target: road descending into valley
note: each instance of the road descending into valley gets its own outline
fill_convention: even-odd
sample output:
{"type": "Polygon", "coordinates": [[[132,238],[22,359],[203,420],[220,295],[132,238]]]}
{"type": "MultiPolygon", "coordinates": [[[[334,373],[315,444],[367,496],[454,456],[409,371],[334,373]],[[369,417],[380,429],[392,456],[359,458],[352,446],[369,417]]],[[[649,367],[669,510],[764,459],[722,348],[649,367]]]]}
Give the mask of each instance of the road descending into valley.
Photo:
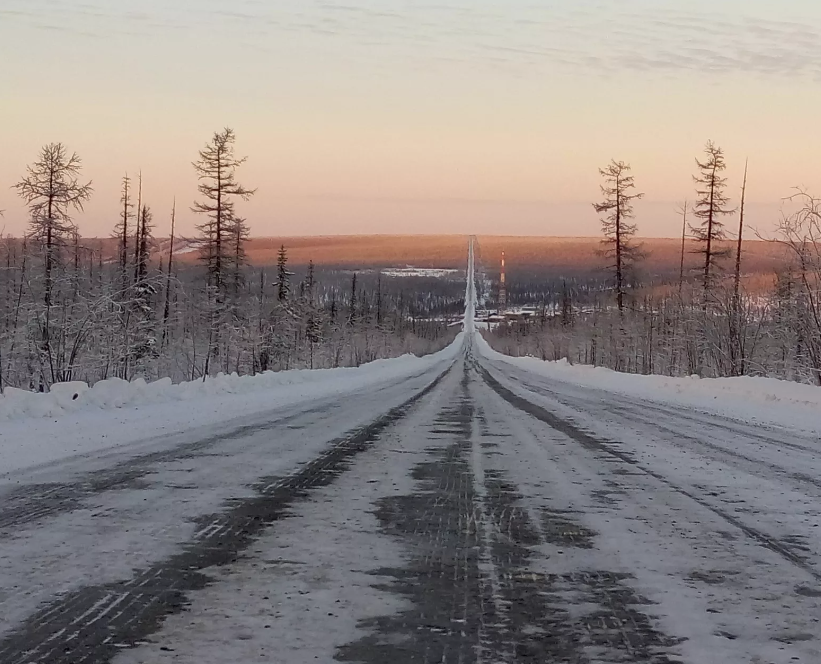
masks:
{"type": "Polygon", "coordinates": [[[21,472],[0,495],[0,664],[209,664],[355,662],[367,664],[516,662],[702,664],[821,662],[821,440],[786,428],[757,426],[721,415],[553,380],[512,365],[493,353],[473,330],[471,253],[465,326],[459,352],[414,376],[278,409],[191,439],[161,441],[130,455],[90,455],[21,472]]]}

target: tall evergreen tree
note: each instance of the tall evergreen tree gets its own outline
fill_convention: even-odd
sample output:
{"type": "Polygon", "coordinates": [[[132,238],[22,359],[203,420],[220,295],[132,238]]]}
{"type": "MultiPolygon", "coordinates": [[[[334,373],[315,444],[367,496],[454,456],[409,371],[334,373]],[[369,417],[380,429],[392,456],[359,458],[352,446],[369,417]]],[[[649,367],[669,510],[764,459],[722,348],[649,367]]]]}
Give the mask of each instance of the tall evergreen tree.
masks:
{"type": "Polygon", "coordinates": [[[148,205],[143,205],[138,221],[136,235],[137,239],[134,292],[132,303],[135,324],[130,352],[131,359],[137,364],[149,357],[153,357],[157,353],[154,307],[153,299],[156,293],[155,285],[148,277],[148,271],[150,255],[150,241],[154,227],[152,213],[148,205]]]}
{"type": "Polygon", "coordinates": [[[150,254],[150,240],[154,226],[153,223],[153,215],[150,209],[147,205],[143,205],[139,221],[137,232],[138,241],[137,246],[136,283],[143,283],[147,277],[150,254]]]}
{"type": "Polygon", "coordinates": [[[349,316],[348,321],[350,325],[354,325],[357,319],[357,273],[354,272],[351,281],[351,287],[349,303],[349,316]]]}
{"type": "Polygon", "coordinates": [[[75,245],[75,265],[72,297],[68,306],[76,303],[79,260],[79,234],[72,218],[72,212],[81,211],[93,192],[91,182],[82,185],[78,179],[81,169],[81,160],[76,153],[69,154],[61,143],[51,143],[42,148],[38,160],[27,168],[27,175],[13,187],[27,204],[30,212],[29,238],[42,252],[43,260],[42,315],[37,316],[37,351],[39,367],[39,389],[45,389],[51,383],[71,379],[76,352],[68,348],[68,332],[64,323],[60,328],[54,322],[62,318],[63,324],[68,315],[55,316],[52,310],[57,303],[55,295],[57,277],[64,267],[65,250],[70,241],[75,245]]]}
{"type": "Polygon", "coordinates": [[[719,261],[729,256],[729,248],[720,248],[718,243],[726,239],[726,233],[721,218],[734,212],[728,206],[729,200],[725,193],[726,178],[721,175],[727,169],[723,151],[710,140],[704,150],[707,158],[703,161],[695,160],[700,174],[693,177],[697,188],[697,198],[693,213],[696,218],[700,220],[700,224],[690,226],[691,233],[701,246],[697,253],[704,255],[703,280],[704,302],[706,306],[716,274],[720,266],[719,261]]]}
{"type": "Polygon", "coordinates": [[[232,129],[227,128],[214,134],[211,141],[199,153],[199,159],[193,164],[199,180],[198,190],[204,200],[196,202],[192,208],[194,212],[205,216],[206,220],[199,225],[201,249],[201,257],[207,268],[210,286],[215,289],[218,301],[222,302],[227,284],[227,276],[239,253],[234,243],[242,244],[248,233],[237,232],[237,224],[245,224],[235,213],[235,199],[247,200],[256,192],[244,187],[236,181],[236,169],[245,162],[247,158],[237,158],[234,151],[235,135],[232,129]]]}
{"type": "Polygon", "coordinates": [[[309,260],[306,278],[306,286],[308,293],[309,298],[313,299],[314,295],[315,287],[315,266],[313,260],[309,260]]]}
{"type": "Polygon", "coordinates": [[[62,251],[73,236],[76,229],[71,215],[72,211],[81,211],[93,192],[91,182],[82,185],[78,180],[81,169],[81,158],[75,153],[69,155],[62,143],[52,143],[43,147],[38,160],[27,168],[27,175],[13,187],[28,205],[30,213],[29,238],[40,245],[44,256],[44,302],[48,308],[52,302],[54,273],[61,263],[62,251]]]}
{"type": "Polygon", "coordinates": [[[602,231],[604,236],[602,254],[609,260],[608,268],[612,270],[617,300],[617,305],[620,312],[624,310],[626,292],[635,263],[642,257],[641,246],[633,242],[638,228],[636,224],[631,222],[634,216],[633,202],[642,198],[645,194],[636,192],[630,165],[613,160],[607,167],[599,171],[605,182],[600,188],[604,199],[601,203],[593,203],[596,212],[606,215],[601,219],[602,231]]]}
{"type": "Polygon", "coordinates": [[[287,268],[288,257],[287,256],[287,250],[283,244],[278,251],[277,266],[277,298],[280,303],[287,303],[291,292],[291,278],[294,274],[289,272],[287,268]]]}
{"type": "Polygon", "coordinates": [[[232,259],[230,267],[231,287],[235,301],[239,296],[240,291],[244,283],[244,274],[243,270],[248,263],[245,245],[250,236],[250,232],[244,218],[236,217],[234,221],[232,230],[231,247],[232,259]]]}

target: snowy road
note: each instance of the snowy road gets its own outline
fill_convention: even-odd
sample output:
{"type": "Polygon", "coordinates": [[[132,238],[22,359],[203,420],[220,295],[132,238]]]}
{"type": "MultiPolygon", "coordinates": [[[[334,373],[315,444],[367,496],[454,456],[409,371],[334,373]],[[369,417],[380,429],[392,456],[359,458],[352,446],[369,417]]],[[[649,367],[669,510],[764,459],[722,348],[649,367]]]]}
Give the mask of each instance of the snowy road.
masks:
{"type": "Polygon", "coordinates": [[[468,343],[463,358],[394,385],[302,405],[226,432],[79,472],[88,459],[40,469],[2,501],[2,663],[314,662],[318,661],[385,662],[821,662],[821,459],[817,440],[656,402],[642,402],[550,380],[481,354],[468,343]]]}
{"type": "Polygon", "coordinates": [[[691,664],[821,662],[821,444],[817,429],[749,422],[683,404],[667,394],[646,398],[557,379],[501,358],[469,331],[455,351],[412,371],[357,382],[351,391],[332,391],[209,427],[147,439],[20,469],[5,478],[0,499],[0,664],[215,664],[256,662],[465,663],[533,662],[691,664]]]}

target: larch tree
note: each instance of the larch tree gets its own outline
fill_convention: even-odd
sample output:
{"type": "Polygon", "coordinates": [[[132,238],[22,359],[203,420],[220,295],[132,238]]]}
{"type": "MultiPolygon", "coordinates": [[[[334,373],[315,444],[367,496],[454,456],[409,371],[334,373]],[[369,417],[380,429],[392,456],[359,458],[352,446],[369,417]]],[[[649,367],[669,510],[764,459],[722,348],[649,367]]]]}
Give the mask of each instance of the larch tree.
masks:
{"type": "Polygon", "coordinates": [[[122,287],[123,291],[127,290],[129,277],[128,275],[130,232],[130,223],[134,213],[134,205],[132,200],[131,179],[126,173],[122,180],[120,219],[115,228],[114,234],[118,243],[118,257],[119,267],[122,277],[122,287]]]}
{"type": "Polygon", "coordinates": [[[239,184],[236,179],[236,170],[248,159],[236,157],[234,147],[235,135],[232,129],[226,128],[214,134],[211,141],[199,152],[199,159],[193,164],[199,180],[198,190],[203,199],[195,203],[191,210],[207,218],[199,226],[202,259],[207,268],[210,287],[214,289],[218,303],[223,301],[228,282],[227,278],[238,253],[235,242],[244,243],[244,233],[237,233],[237,223],[244,223],[235,213],[235,199],[247,200],[256,192],[239,184]]]}
{"type": "Polygon", "coordinates": [[[747,163],[745,168],[741,194],[738,231],[736,239],[735,258],[733,277],[733,290],[727,317],[728,321],[728,345],[727,352],[730,368],[730,374],[736,376],[746,374],[747,336],[746,332],[749,322],[742,300],[741,285],[741,272],[743,245],[747,180],[747,163]]]}
{"type": "Polygon", "coordinates": [[[137,229],[137,248],[136,252],[137,260],[135,268],[137,277],[136,284],[144,284],[148,274],[148,267],[150,255],[150,247],[149,242],[154,228],[153,221],[153,215],[148,205],[143,205],[137,229]]]}
{"type": "Polygon", "coordinates": [[[704,151],[706,155],[705,161],[695,160],[700,174],[694,176],[697,192],[693,213],[700,223],[690,226],[690,232],[702,247],[696,251],[704,257],[703,274],[704,307],[707,305],[714,280],[719,269],[721,260],[729,256],[729,250],[718,245],[727,238],[722,218],[733,213],[733,209],[729,208],[729,199],[725,192],[727,179],[721,175],[727,169],[723,150],[709,140],[704,151]]]}
{"type": "Polygon", "coordinates": [[[55,296],[58,275],[64,266],[65,250],[70,242],[78,246],[77,230],[72,218],[72,212],[81,211],[93,192],[91,182],[83,184],[78,180],[81,170],[81,158],[75,153],[69,154],[61,143],[52,143],[43,147],[36,162],[27,167],[27,175],[13,187],[28,206],[30,214],[28,238],[42,253],[43,262],[42,315],[37,315],[37,354],[39,358],[39,387],[44,390],[49,384],[70,378],[71,370],[64,365],[67,335],[65,315],[55,316],[53,310],[57,300],[55,296]],[[62,327],[58,329],[55,320],[61,321],[62,327]]]}
{"type": "Polygon", "coordinates": [[[244,283],[244,274],[243,270],[248,263],[245,245],[250,236],[250,231],[245,219],[240,217],[236,217],[232,225],[231,249],[232,259],[230,266],[230,277],[232,293],[235,301],[239,298],[240,291],[244,283]]]}
{"type": "Polygon", "coordinates": [[[685,266],[686,241],[688,228],[687,217],[689,208],[689,204],[686,199],[683,204],[680,205],[679,211],[682,217],[682,229],[680,251],[680,261],[679,270],[678,291],[679,297],[681,297],[683,290],[685,266]]]}
{"type": "Polygon", "coordinates": [[[154,227],[152,213],[148,205],[143,205],[137,225],[137,243],[133,305],[136,322],[133,342],[129,354],[137,364],[156,354],[156,338],[154,308],[152,301],[156,292],[156,287],[149,278],[148,272],[150,256],[150,242],[154,227]]]}
{"type": "Polygon", "coordinates": [[[745,214],[745,205],[747,184],[748,164],[745,163],[745,169],[741,193],[741,197],[739,219],[739,224],[735,257],[735,264],[733,284],[733,295],[734,307],[738,306],[740,294],[741,269],[742,257],[744,228],[745,214]]]}
{"type": "Polygon", "coordinates": [[[47,308],[52,305],[54,272],[60,266],[63,249],[74,236],[75,225],[72,219],[72,212],[81,211],[93,192],[92,183],[81,184],[78,179],[81,169],[81,158],[75,153],[69,155],[62,143],[52,143],[43,147],[38,160],[27,168],[27,175],[13,187],[29,207],[30,217],[28,237],[42,248],[44,260],[44,302],[47,308]]]}
{"type": "Polygon", "coordinates": [[[634,217],[633,202],[644,197],[643,193],[636,192],[635,185],[630,166],[624,162],[613,160],[606,168],[598,170],[605,182],[600,186],[604,201],[592,204],[598,213],[604,215],[601,220],[603,236],[601,253],[609,260],[608,269],[612,269],[619,313],[624,311],[626,291],[636,262],[642,257],[642,249],[634,240],[637,230],[636,224],[631,221],[634,217]]]}
{"type": "Polygon", "coordinates": [[[171,291],[172,285],[173,265],[174,249],[176,226],[176,198],[175,196],[172,207],[168,260],[167,265],[162,327],[162,333],[161,346],[164,347],[168,336],[168,327],[170,315],[171,291]]]}
{"type": "Polygon", "coordinates": [[[141,210],[143,209],[142,186],[142,174],[140,170],[138,177],[138,187],[136,211],[137,211],[137,218],[134,226],[133,239],[133,262],[134,272],[133,281],[136,283],[138,279],[138,275],[140,232],[140,220],[141,210]]]}

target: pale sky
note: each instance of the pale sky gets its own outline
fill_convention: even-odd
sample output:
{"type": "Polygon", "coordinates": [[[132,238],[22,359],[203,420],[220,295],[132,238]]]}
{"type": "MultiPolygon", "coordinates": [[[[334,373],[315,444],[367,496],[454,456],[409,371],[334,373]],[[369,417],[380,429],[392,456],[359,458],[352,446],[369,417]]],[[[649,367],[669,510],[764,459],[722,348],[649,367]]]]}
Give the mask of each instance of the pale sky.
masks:
{"type": "Polygon", "coordinates": [[[145,199],[154,209],[162,233],[176,194],[183,232],[191,232],[196,218],[188,209],[196,195],[192,160],[214,131],[230,125],[238,135],[237,151],[250,157],[238,180],[260,192],[241,208],[256,235],[418,232],[597,235],[598,168],[614,158],[629,162],[646,200],[637,206],[637,221],[643,236],[676,236],[675,203],[693,195],[694,160],[709,138],[726,149],[732,194],[737,199],[744,159],[750,157],[751,222],[765,228],[778,214],[779,201],[798,185],[821,193],[821,2],[811,0],[441,0],[433,2],[379,0],[4,0],[0,1],[0,203],[7,232],[22,232],[26,213],[10,188],[46,142],[60,141],[83,158],[87,178],[94,180],[95,196],[77,221],[84,235],[107,235],[116,220],[121,175],[143,170],[145,199]]]}

